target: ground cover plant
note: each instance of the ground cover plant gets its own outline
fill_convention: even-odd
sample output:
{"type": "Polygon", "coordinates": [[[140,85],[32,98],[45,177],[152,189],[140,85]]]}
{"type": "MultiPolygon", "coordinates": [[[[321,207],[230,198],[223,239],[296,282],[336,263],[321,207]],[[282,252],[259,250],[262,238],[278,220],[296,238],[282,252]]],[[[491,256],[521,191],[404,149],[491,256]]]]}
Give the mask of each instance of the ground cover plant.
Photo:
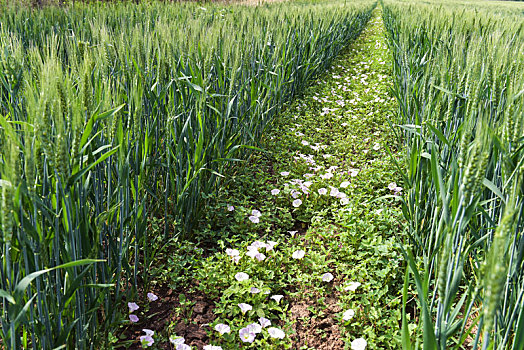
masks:
{"type": "MultiPolygon", "coordinates": [[[[388,148],[400,159],[388,122],[396,106],[389,91],[391,68],[380,15],[378,10],[366,29],[325,75],[307,89],[303,97],[291,103],[265,134],[260,147],[265,151],[253,153],[247,162],[237,166],[210,203],[197,232],[197,242],[208,251],[207,258],[201,259],[202,250],[187,248],[187,254],[193,258],[175,258],[158,268],[153,289],[161,300],[174,300],[177,305],[166,322],[156,322],[153,310],[140,314],[141,321],[126,330],[124,339],[140,339],[146,326],[152,331],[151,348],[167,348],[169,339],[200,349],[206,346],[219,346],[223,349],[251,348],[260,349],[398,349],[400,345],[400,315],[403,258],[397,243],[402,236],[403,227],[398,199],[402,191],[394,163],[388,156],[388,148]],[[175,292],[167,296],[165,285],[175,292]]],[[[150,303],[143,295],[139,307],[147,307],[150,303]]]]}
{"type": "MultiPolygon", "coordinates": [[[[475,4],[473,9],[459,2],[417,4],[401,1],[385,1],[384,16],[395,64],[395,94],[399,102],[398,134],[407,151],[404,202],[403,211],[409,225],[411,244],[404,248],[417,293],[418,305],[409,304],[407,289],[404,298],[403,347],[409,349],[423,345],[424,349],[522,349],[524,345],[524,293],[522,223],[524,207],[522,203],[523,186],[524,82],[522,71],[524,62],[523,9],[521,5],[490,2],[475,4]],[[415,318],[418,326],[408,324],[415,318]]],[[[406,289],[410,280],[406,275],[406,289]]]]}
{"type": "Polygon", "coordinates": [[[303,89],[308,80],[326,68],[338,52],[357,36],[369,17],[374,3],[317,2],[280,4],[253,7],[188,4],[78,4],[63,8],[49,7],[38,10],[3,5],[0,14],[0,145],[2,262],[0,285],[2,301],[1,330],[3,345],[8,348],[93,348],[107,337],[107,331],[120,322],[119,311],[125,300],[135,294],[137,286],[148,286],[148,268],[154,261],[148,217],[160,217],[164,240],[176,235],[189,238],[200,215],[206,196],[216,191],[233,160],[245,156],[247,147],[256,146],[266,127],[287,100],[303,89]]]}

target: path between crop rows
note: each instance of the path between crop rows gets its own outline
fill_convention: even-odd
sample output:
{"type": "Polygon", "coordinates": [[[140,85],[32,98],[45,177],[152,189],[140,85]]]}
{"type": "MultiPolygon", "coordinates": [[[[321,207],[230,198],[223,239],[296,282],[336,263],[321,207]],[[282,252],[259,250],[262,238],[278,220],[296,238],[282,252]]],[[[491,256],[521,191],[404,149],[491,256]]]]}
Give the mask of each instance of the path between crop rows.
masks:
{"type": "MultiPolygon", "coordinates": [[[[332,68],[307,90],[303,97],[293,102],[270,130],[263,146],[269,153],[257,153],[231,177],[219,194],[216,206],[209,208],[203,233],[212,242],[219,242],[216,252],[203,261],[197,247],[191,269],[172,272],[176,278],[183,272],[195,283],[167,292],[159,289],[160,304],[176,310],[165,322],[154,322],[149,326],[164,337],[182,336],[186,343],[201,349],[206,344],[220,345],[224,350],[248,346],[259,349],[328,349],[359,348],[365,340],[368,349],[400,349],[398,334],[400,315],[401,266],[396,237],[401,233],[401,212],[393,199],[381,197],[399,192],[400,188],[393,184],[399,177],[386,149],[387,145],[395,152],[395,144],[387,122],[392,116],[395,104],[388,92],[391,70],[380,9],[376,9],[363,33],[333,64],[332,68]],[[242,330],[251,322],[257,322],[260,316],[269,319],[273,326],[284,331],[286,335],[282,341],[264,330],[256,334],[253,343],[241,341],[242,330]],[[230,325],[230,332],[220,335],[215,330],[218,324],[230,325]],[[240,310],[240,304],[253,306],[251,311],[240,310]],[[186,302],[179,300],[178,293],[185,295],[186,302]]],[[[186,241],[183,248],[185,254],[192,249],[186,241]]],[[[137,339],[140,331],[137,327],[133,334],[137,339]]],[[[171,258],[169,264],[182,264],[171,258]]],[[[162,267],[167,272],[174,266],[162,267]]],[[[184,265],[190,259],[184,255],[184,265]]]]}

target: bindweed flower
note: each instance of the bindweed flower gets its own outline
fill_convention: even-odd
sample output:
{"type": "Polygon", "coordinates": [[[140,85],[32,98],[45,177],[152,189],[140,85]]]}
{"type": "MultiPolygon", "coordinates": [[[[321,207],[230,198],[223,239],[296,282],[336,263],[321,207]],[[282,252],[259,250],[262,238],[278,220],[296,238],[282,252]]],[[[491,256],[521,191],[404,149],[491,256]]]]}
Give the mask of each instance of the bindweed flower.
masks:
{"type": "Polygon", "coordinates": [[[291,195],[294,199],[298,198],[301,194],[301,193],[295,190],[294,189],[291,193],[291,195]]]}
{"type": "Polygon", "coordinates": [[[319,190],[318,188],[318,193],[321,195],[326,195],[327,193],[327,189],[325,188],[320,188],[319,190]]]}
{"type": "Polygon", "coordinates": [[[273,338],[282,339],[285,337],[285,333],[281,330],[277,328],[273,327],[269,327],[268,330],[269,335],[273,338]]]}
{"type": "Polygon", "coordinates": [[[343,289],[346,291],[354,291],[362,284],[359,282],[351,282],[343,289]]]}
{"type": "Polygon", "coordinates": [[[239,256],[240,252],[236,249],[233,249],[227,248],[226,251],[225,251],[228,256],[232,257],[239,256]]]}
{"type": "Polygon", "coordinates": [[[300,206],[302,203],[303,202],[299,199],[297,199],[293,201],[292,205],[296,208],[300,207],[300,206]]]}
{"type": "Polygon", "coordinates": [[[367,342],[365,339],[361,338],[357,338],[351,342],[351,350],[365,350],[367,346],[367,342]]]}
{"type": "Polygon", "coordinates": [[[253,323],[247,326],[247,328],[249,328],[251,332],[256,334],[261,333],[262,329],[262,326],[260,324],[256,323],[253,323]]]}
{"type": "Polygon", "coordinates": [[[260,220],[259,217],[255,216],[249,216],[249,220],[253,223],[259,223],[260,220]]]}
{"type": "Polygon", "coordinates": [[[322,275],[322,281],[327,282],[331,282],[333,280],[334,276],[330,273],[329,272],[322,275]]]}
{"type": "Polygon", "coordinates": [[[350,182],[346,181],[344,183],[343,181],[340,185],[341,188],[347,188],[350,184],[350,182]]]}
{"type": "Polygon", "coordinates": [[[380,144],[379,143],[375,143],[373,147],[374,150],[377,151],[380,149],[380,144]]]}
{"type": "Polygon", "coordinates": [[[248,311],[252,310],[252,306],[248,304],[244,303],[240,303],[239,305],[238,303],[238,306],[244,314],[248,311]]]}
{"type": "Polygon", "coordinates": [[[235,279],[240,282],[245,281],[243,280],[247,280],[249,279],[249,275],[243,272],[238,272],[240,273],[235,274],[235,279]]]}
{"type": "Polygon", "coordinates": [[[394,182],[388,184],[388,188],[391,192],[392,191],[397,187],[397,184],[394,182]]]}
{"type": "Polygon", "coordinates": [[[262,317],[260,317],[259,320],[260,325],[264,328],[265,328],[271,325],[271,321],[269,319],[262,317]]]}
{"type": "Polygon", "coordinates": [[[306,146],[309,145],[309,142],[305,140],[303,140],[301,141],[302,145],[306,146]]]}
{"type": "Polygon", "coordinates": [[[146,335],[144,336],[140,336],[140,340],[142,347],[146,348],[152,346],[154,343],[154,338],[153,340],[152,336],[146,335]]]}
{"type": "Polygon", "coordinates": [[[264,242],[260,241],[255,241],[247,248],[250,249],[249,247],[256,248],[254,249],[265,248],[266,246],[266,244],[264,242]]]}
{"type": "Polygon", "coordinates": [[[183,337],[175,336],[177,335],[174,335],[170,336],[169,340],[172,344],[176,346],[176,345],[183,344],[185,343],[185,339],[183,337]]]}
{"type": "Polygon", "coordinates": [[[340,200],[341,205],[345,205],[349,204],[350,201],[349,198],[345,197],[340,200]]]}
{"type": "Polygon", "coordinates": [[[130,313],[129,318],[132,323],[135,323],[139,321],[139,319],[136,315],[132,314],[131,315],[130,313]]]}
{"type": "Polygon", "coordinates": [[[350,173],[350,174],[352,177],[356,177],[358,175],[359,171],[357,170],[352,170],[350,173]]]}
{"type": "Polygon", "coordinates": [[[334,175],[330,172],[327,173],[323,175],[321,175],[319,176],[323,179],[329,179],[333,177],[334,175]]]}
{"type": "Polygon", "coordinates": [[[292,258],[295,259],[302,259],[305,255],[305,251],[303,250],[299,250],[295,251],[292,255],[292,258]]]}
{"type": "Polygon", "coordinates": [[[400,195],[401,191],[402,193],[403,188],[398,186],[394,188],[393,191],[395,195],[400,195]]]}
{"type": "Polygon", "coordinates": [[[271,192],[272,195],[278,195],[280,192],[280,190],[278,189],[272,189],[271,192]]]}
{"type": "Polygon", "coordinates": [[[290,173],[286,171],[284,171],[280,173],[281,175],[286,177],[290,175],[290,173]]]}
{"type": "Polygon", "coordinates": [[[262,214],[261,213],[259,210],[253,209],[251,214],[253,215],[251,216],[260,217],[261,217],[262,214]]]}
{"type": "Polygon", "coordinates": [[[237,264],[241,258],[240,256],[236,256],[232,257],[232,259],[233,260],[235,264],[237,264]]]}
{"type": "Polygon", "coordinates": [[[290,234],[293,238],[294,236],[298,231],[288,231],[289,235],[290,234]]]}
{"type": "Polygon", "coordinates": [[[176,350],[191,350],[191,346],[190,346],[186,344],[178,344],[175,349],[176,350]]]}
{"type": "Polygon", "coordinates": [[[147,292],[147,297],[150,302],[152,302],[158,300],[158,296],[150,292],[148,294],[147,292]]]}
{"type": "Polygon", "coordinates": [[[252,294],[256,294],[260,293],[260,289],[259,289],[255,287],[251,287],[250,291],[252,294]]]}
{"type": "Polygon", "coordinates": [[[262,253],[259,253],[255,255],[255,257],[259,262],[265,260],[266,256],[262,253]]]}
{"type": "Polygon", "coordinates": [[[247,251],[246,255],[252,258],[255,258],[258,253],[259,255],[259,252],[257,248],[252,247],[248,247],[248,253],[247,251]]]}
{"type": "Polygon", "coordinates": [[[272,241],[268,241],[266,245],[266,251],[270,251],[274,249],[273,248],[278,244],[278,242],[272,241]]]}
{"type": "Polygon", "coordinates": [[[231,330],[230,328],[231,327],[227,325],[222,323],[218,323],[220,324],[215,325],[214,329],[222,335],[226,333],[228,333],[229,334],[231,330]]]}
{"type": "Polygon", "coordinates": [[[235,207],[231,205],[228,205],[227,208],[228,212],[229,210],[230,212],[235,210],[235,207]]]}
{"type": "Polygon", "coordinates": [[[342,192],[337,192],[339,193],[335,196],[338,198],[341,199],[348,197],[347,196],[346,194],[342,192]]]}
{"type": "Polygon", "coordinates": [[[223,350],[221,346],[209,345],[205,345],[203,348],[203,350],[223,350]]]}
{"type": "Polygon", "coordinates": [[[275,300],[278,304],[280,301],[283,297],[283,295],[274,295],[270,297],[272,298],[271,299],[275,300]]]}
{"type": "Polygon", "coordinates": [[[330,192],[330,196],[335,197],[337,197],[338,196],[340,192],[337,188],[333,187],[332,187],[330,192]]]}
{"type": "Polygon", "coordinates": [[[248,327],[247,327],[240,329],[239,334],[240,337],[243,342],[246,342],[251,343],[255,340],[256,334],[252,332],[251,331],[248,327]]]}
{"type": "Polygon", "coordinates": [[[153,330],[149,329],[142,329],[142,330],[145,334],[149,336],[153,336],[155,332],[153,330]]]}
{"type": "Polygon", "coordinates": [[[132,302],[129,302],[128,304],[129,312],[133,312],[139,309],[139,307],[136,303],[132,302]]]}
{"type": "Polygon", "coordinates": [[[344,321],[348,321],[355,316],[355,311],[351,309],[349,309],[343,313],[343,317],[342,317],[344,321]]]}

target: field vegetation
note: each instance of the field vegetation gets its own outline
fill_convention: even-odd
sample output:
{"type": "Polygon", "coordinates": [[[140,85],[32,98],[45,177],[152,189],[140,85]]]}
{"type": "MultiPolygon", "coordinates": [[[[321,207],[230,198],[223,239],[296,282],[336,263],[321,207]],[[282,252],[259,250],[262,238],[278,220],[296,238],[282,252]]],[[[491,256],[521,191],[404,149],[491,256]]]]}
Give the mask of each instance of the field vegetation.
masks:
{"type": "Polygon", "coordinates": [[[515,2],[385,0],[381,1],[298,0],[246,6],[239,4],[141,2],[137,3],[0,4],[0,300],[0,347],[8,349],[241,349],[524,349],[524,203],[524,6],[515,2]]]}

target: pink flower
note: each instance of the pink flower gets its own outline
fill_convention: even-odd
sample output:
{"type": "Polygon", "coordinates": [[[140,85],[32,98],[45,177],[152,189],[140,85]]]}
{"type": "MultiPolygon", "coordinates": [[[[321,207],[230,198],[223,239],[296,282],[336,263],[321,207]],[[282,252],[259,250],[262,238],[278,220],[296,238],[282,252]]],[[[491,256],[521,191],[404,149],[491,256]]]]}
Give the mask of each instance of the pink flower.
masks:
{"type": "Polygon", "coordinates": [[[129,302],[128,304],[129,312],[133,312],[139,309],[139,307],[136,303],[132,302],[129,302]]]}
{"type": "Polygon", "coordinates": [[[303,202],[299,199],[297,199],[293,201],[292,205],[296,208],[300,207],[300,206],[302,203],[303,202]]]}
{"type": "Polygon", "coordinates": [[[138,322],[139,320],[139,319],[136,315],[132,314],[130,314],[129,317],[130,321],[134,323],[138,322]]]}
{"type": "Polygon", "coordinates": [[[150,302],[152,302],[158,300],[158,296],[154,295],[156,294],[151,293],[147,293],[147,297],[150,302]]]}
{"type": "Polygon", "coordinates": [[[240,272],[235,275],[235,279],[240,282],[244,281],[245,280],[249,279],[249,275],[243,272],[240,272]]]}
{"type": "Polygon", "coordinates": [[[259,223],[260,219],[259,221],[259,217],[255,216],[249,216],[249,220],[254,223],[257,224],[255,223],[259,223]]]}
{"type": "Polygon", "coordinates": [[[152,346],[154,342],[154,340],[151,335],[146,335],[144,336],[140,336],[140,340],[142,347],[146,348],[152,346]]]}

